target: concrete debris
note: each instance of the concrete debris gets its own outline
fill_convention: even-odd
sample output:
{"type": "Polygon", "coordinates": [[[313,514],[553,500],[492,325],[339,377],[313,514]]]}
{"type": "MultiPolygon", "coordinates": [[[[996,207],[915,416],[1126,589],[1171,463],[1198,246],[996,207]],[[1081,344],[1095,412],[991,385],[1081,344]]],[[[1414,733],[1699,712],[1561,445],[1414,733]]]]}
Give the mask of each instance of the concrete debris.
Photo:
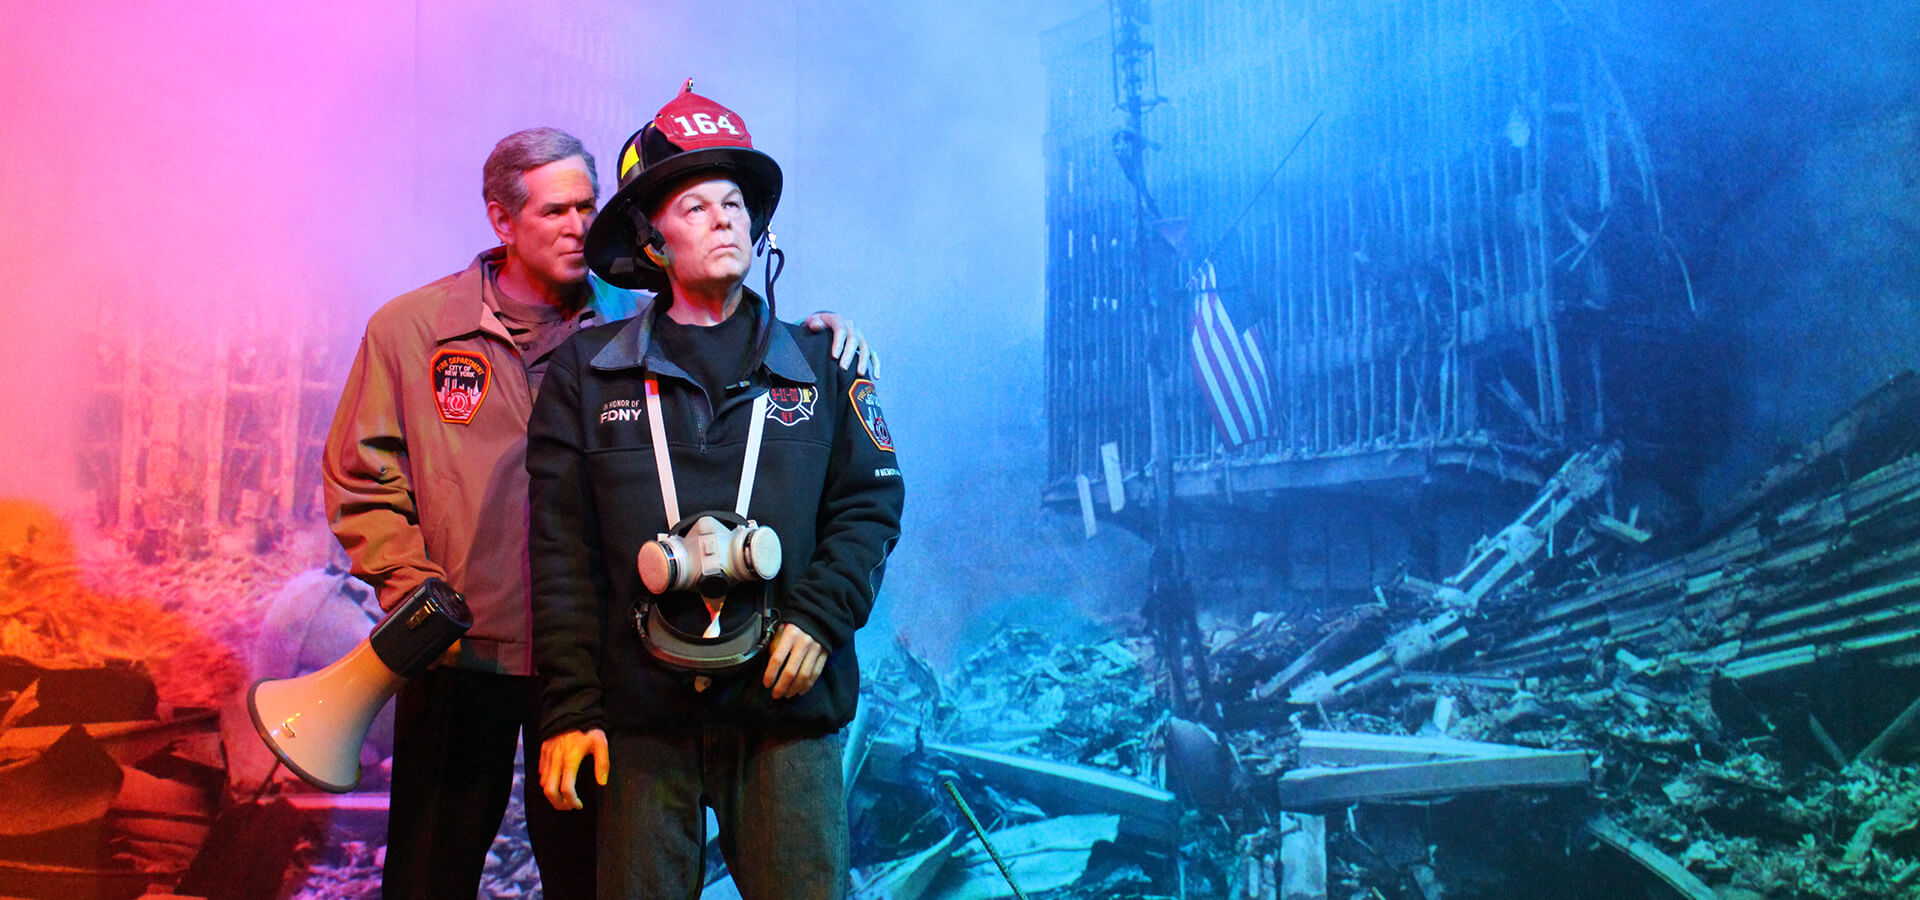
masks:
{"type": "MultiPolygon", "coordinates": [[[[888,711],[854,802],[867,840],[888,850],[865,864],[874,877],[945,854],[957,824],[942,817],[924,788],[939,771],[962,773],[1004,827],[1090,812],[1097,778],[1023,765],[1024,779],[993,771],[988,753],[1098,768],[1148,790],[1171,784],[1187,810],[1173,829],[1139,827],[1124,809],[1113,842],[1058,897],[1421,898],[1536,895],[1539,884],[1566,885],[1568,896],[1811,897],[1907,896],[1920,884],[1920,702],[1920,588],[1920,464],[1910,430],[1851,414],[1795,467],[1735,501],[1742,513],[1690,534],[1662,516],[1663,534],[1613,500],[1626,449],[1605,444],[1571,457],[1513,522],[1478,544],[1458,573],[1431,581],[1411,571],[1373,591],[1374,603],[1325,611],[1319,620],[1265,614],[1207,624],[1208,705],[1181,718],[1161,712],[1196,688],[1165,683],[1191,674],[1157,657],[1151,635],[1131,635],[1093,647],[1067,646],[1009,627],[952,673],[940,674],[905,650],[872,679],[870,705],[888,711]]],[[[1920,418],[1920,386],[1906,378],[1865,405],[1909,423],[1920,418]]]]}
{"type": "Polygon", "coordinates": [[[1326,820],[1323,816],[1295,813],[1283,813],[1278,817],[1282,833],[1279,858],[1281,873],[1278,900],[1323,900],[1327,899],[1326,820]]]}
{"type": "MultiPolygon", "coordinates": [[[[1075,815],[1012,826],[989,833],[990,842],[1005,862],[1013,882],[1024,892],[1033,894],[1065,888],[1083,878],[1096,845],[1116,840],[1121,817],[1113,815],[1075,815]]],[[[978,840],[965,843],[924,896],[953,900],[996,900],[1016,896],[1013,889],[978,840]]]]}
{"type": "Polygon", "coordinates": [[[104,818],[125,777],[117,763],[78,725],[66,728],[59,739],[31,760],[0,768],[0,837],[39,834],[104,818]]]}
{"type": "Polygon", "coordinates": [[[857,896],[945,900],[1013,896],[1011,888],[941,787],[955,782],[1024,893],[1054,897],[1130,897],[1151,887],[1181,838],[1182,806],[1163,786],[1167,722],[1154,717],[1151,644],[1144,639],[1118,639],[1088,646],[1063,646],[1037,631],[1004,627],[951,676],[943,677],[904,646],[866,678],[863,720],[851,730],[865,742],[850,788],[857,896]]]}
{"type": "MultiPolygon", "coordinates": [[[[1624,853],[1648,869],[1687,900],[1717,900],[1714,891],[1681,863],[1649,843],[1638,838],[1605,816],[1596,816],[1587,822],[1586,829],[1600,840],[1624,853]]],[[[1690,846],[1688,856],[1699,862],[1711,858],[1710,852],[1696,856],[1690,846]]]]}
{"type": "Polygon", "coordinates": [[[908,857],[856,871],[854,897],[858,900],[920,900],[945,868],[958,847],[966,836],[966,832],[955,830],[942,839],[908,857]]]}

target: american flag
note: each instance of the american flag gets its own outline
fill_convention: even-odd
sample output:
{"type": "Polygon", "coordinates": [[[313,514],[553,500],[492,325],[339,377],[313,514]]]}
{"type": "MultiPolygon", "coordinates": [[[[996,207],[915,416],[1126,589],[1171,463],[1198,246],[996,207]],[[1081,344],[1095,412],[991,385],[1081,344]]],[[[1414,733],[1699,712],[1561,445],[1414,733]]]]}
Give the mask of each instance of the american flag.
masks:
{"type": "Polygon", "coordinates": [[[1252,331],[1237,332],[1220,300],[1213,266],[1210,261],[1202,263],[1189,285],[1195,294],[1195,307],[1191,320],[1191,359],[1197,383],[1205,395],[1222,440],[1231,448],[1272,434],[1273,406],[1266,359],[1252,331]]]}

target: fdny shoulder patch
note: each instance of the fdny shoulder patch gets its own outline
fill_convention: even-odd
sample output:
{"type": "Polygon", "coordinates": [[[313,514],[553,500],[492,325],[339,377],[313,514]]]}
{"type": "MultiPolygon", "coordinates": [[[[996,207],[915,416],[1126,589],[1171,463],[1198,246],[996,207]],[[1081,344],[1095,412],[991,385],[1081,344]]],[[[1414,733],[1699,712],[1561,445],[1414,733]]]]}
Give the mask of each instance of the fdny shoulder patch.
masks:
{"type": "Polygon", "coordinates": [[[818,392],[813,386],[802,385],[793,387],[772,387],[769,391],[769,405],[766,417],[787,427],[812,418],[818,392]]]}
{"type": "Polygon", "coordinates": [[[491,385],[491,371],[489,362],[481,355],[467,351],[444,349],[436,353],[431,364],[435,395],[440,415],[444,422],[455,424],[469,424],[477,412],[491,385]]]}
{"type": "Polygon", "coordinates": [[[877,387],[873,381],[864,378],[856,380],[850,387],[849,396],[855,411],[877,448],[884,451],[893,452],[894,448],[890,433],[877,400],[877,387]]]}

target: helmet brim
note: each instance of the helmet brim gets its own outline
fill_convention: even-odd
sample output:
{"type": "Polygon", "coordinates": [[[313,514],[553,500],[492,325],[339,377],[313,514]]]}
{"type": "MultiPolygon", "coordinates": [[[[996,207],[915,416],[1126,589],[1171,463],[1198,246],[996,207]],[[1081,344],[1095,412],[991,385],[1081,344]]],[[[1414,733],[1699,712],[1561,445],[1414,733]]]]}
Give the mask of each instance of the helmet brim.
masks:
{"type": "Polygon", "coordinates": [[[590,268],[605,281],[618,287],[659,291],[667,286],[666,273],[640,250],[648,207],[659,200],[658,194],[685,177],[706,170],[722,173],[739,184],[746,198],[750,219],[750,241],[757,243],[766,231],[782,190],[782,171],[770,156],[753,149],[733,147],[711,147],[678,153],[643,169],[632,181],[619,189],[598,214],[585,239],[585,254],[590,268]]]}

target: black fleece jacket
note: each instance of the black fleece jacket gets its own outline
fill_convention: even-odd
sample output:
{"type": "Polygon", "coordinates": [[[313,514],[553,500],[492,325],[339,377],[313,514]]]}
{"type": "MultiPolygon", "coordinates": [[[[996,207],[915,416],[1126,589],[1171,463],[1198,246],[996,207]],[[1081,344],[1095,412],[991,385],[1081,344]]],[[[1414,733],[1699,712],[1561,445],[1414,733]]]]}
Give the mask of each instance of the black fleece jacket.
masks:
{"type": "MultiPolygon", "coordinates": [[[[645,306],[628,322],[582,331],[552,357],[529,424],[530,544],[535,665],[545,681],[542,738],[575,729],[655,730],[714,716],[831,732],[851,720],[857,707],[859,674],[853,634],[869,619],[888,555],[899,537],[904,486],[873,382],[840,369],[830,355],[831,336],[775,322],[766,360],[743,387],[711,399],[652,339],[653,308],[645,306]],[[664,425],[681,515],[734,508],[755,397],[772,389],[749,517],[779,534],[785,561],[771,588],[775,610],[831,651],[824,673],[806,694],[776,701],[761,683],[767,654],[697,694],[690,677],[651,658],[633,628],[633,604],[647,595],[635,567],[639,549],[668,528],[645,407],[644,383],[649,374],[659,379],[664,425]]],[[[684,630],[698,633],[706,618],[696,595],[669,593],[660,608],[684,630]]],[[[736,588],[722,617],[729,629],[758,595],[736,588]]]]}

